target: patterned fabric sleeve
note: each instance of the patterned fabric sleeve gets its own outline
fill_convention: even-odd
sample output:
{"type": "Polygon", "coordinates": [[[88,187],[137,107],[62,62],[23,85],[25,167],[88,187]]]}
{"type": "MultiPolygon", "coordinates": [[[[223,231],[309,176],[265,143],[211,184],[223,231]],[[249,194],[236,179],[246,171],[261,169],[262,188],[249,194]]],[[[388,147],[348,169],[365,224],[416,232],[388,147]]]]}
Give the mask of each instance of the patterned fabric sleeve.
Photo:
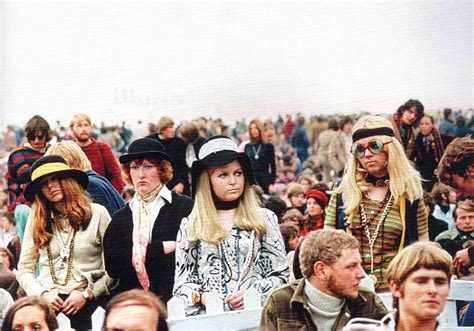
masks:
{"type": "Polygon", "coordinates": [[[189,234],[189,218],[184,218],[181,223],[176,242],[176,261],[174,285],[173,292],[173,296],[182,299],[185,304],[185,309],[186,315],[193,315],[199,312],[203,308],[193,304],[192,295],[194,291],[202,292],[203,285],[198,274],[198,249],[196,244],[189,242],[188,238],[189,234]]]}
{"type": "Polygon", "coordinates": [[[336,212],[337,196],[336,194],[332,194],[328,205],[326,209],[325,208],[326,215],[324,223],[325,226],[329,226],[335,228],[336,228],[336,212]]]}
{"type": "Polygon", "coordinates": [[[262,273],[262,279],[256,281],[251,285],[255,288],[262,294],[261,298],[263,304],[270,294],[276,289],[288,282],[289,276],[289,271],[285,248],[282,236],[280,232],[276,215],[267,209],[264,209],[264,216],[267,223],[266,233],[261,242],[261,254],[257,264],[262,273]]]}

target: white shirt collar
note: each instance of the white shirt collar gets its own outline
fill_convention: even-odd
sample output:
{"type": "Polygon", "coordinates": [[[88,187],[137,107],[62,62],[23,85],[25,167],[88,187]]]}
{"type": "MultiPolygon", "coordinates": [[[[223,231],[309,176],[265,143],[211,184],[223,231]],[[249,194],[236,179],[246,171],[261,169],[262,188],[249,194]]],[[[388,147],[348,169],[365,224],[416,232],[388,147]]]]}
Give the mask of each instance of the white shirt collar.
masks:
{"type": "MultiPolygon", "coordinates": [[[[165,186],[167,185],[163,185],[163,186],[155,199],[152,203],[155,204],[158,199],[162,198],[171,204],[172,202],[172,192],[165,186]]],[[[138,206],[138,202],[137,195],[139,193],[135,193],[134,197],[130,200],[129,204],[131,209],[134,210],[135,207],[138,206]]]]}

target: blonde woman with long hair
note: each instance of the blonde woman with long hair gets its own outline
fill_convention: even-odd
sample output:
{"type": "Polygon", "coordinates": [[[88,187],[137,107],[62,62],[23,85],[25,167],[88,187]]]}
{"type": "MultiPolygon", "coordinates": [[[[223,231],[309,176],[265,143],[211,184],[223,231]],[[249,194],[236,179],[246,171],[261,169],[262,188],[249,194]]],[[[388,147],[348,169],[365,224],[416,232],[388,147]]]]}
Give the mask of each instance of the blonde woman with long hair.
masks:
{"type": "Polygon", "coordinates": [[[342,228],[351,233],[360,241],[364,268],[370,279],[375,283],[375,287],[378,292],[388,291],[388,285],[384,279],[386,268],[395,255],[405,246],[417,240],[428,240],[428,229],[427,216],[422,198],[423,194],[420,175],[410,163],[401,144],[394,136],[393,128],[390,122],[384,118],[377,116],[365,116],[355,123],[352,131],[353,143],[351,150],[351,155],[340,186],[335,189],[326,210],[325,228],[342,228]]]}
{"type": "Polygon", "coordinates": [[[215,136],[206,140],[199,152],[198,160],[193,163],[192,172],[193,195],[195,199],[195,205],[189,217],[183,219],[177,239],[175,282],[173,295],[183,300],[186,305],[186,314],[191,315],[201,313],[205,308],[207,295],[212,292],[221,295],[225,303],[225,310],[234,310],[243,309],[243,292],[252,286],[259,291],[263,302],[272,291],[287,282],[289,274],[284,244],[279,228],[277,218],[271,211],[262,208],[252,186],[255,182],[248,156],[244,153],[239,153],[237,146],[229,137],[215,136]]]}
{"type": "Polygon", "coordinates": [[[56,313],[62,312],[70,318],[72,328],[83,330],[91,328],[91,315],[109,292],[112,283],[105,270],[103,258],[103,237],[110,220],[110,216],[104,207],[91,202],[84,190],[88,182],[88,177],[83,171],[71,169],[63,158],[57,155],[48,155],[35,162],[32,167],[32,180],[25,190],[25,198],[32,203],[32,211],[27,221],[18,269],[17,279],[28,296],[34,295],[41,296],[56,313]],[[39,272],[35,272],[38,262],[39,272]]]}

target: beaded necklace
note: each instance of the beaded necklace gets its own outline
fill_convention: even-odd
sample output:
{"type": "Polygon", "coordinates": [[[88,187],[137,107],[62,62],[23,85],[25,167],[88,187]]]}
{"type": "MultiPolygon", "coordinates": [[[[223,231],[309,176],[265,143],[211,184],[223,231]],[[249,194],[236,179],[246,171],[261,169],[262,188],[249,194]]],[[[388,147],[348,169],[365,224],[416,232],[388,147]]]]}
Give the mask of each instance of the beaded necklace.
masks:
{"type": "MultiPolygon", "coordinates": [[[[360,203],[360,213],[362,226],[365,234],[368,240],[369,247],[370,251],[371,267],[371,273],[369,276],[374,282],[375,285],[377,283],[377,279],[374,273],[374,257],[373,248],[379,232],[381,227],[384,222],[392,203],[393,197],[392,193],[390,193],[390,196],[386,204],[382,214],[379,219],[373,234],[370,233],[369,225],[365,211],[363,202],[360,203]]],[[[373,218],[375,219],[377,215],[373,218]]]]}
{"type": "Polygon", "coordinates": [[[53,264],[52,256],[51,252],[50,243],[48,244],[47,249],[46,247],[47,253],[48,263],[52,280],[54,284],[61,286],[65,286],[69,282],[72,272],[73,259],[74,251],[74,243],[76,232],[75,228],[74,230],[73,228],[72,238],[69,247],[69,253],[67,259],[67,271],[66,276],[64,282],[60,283],[57,278],[56,275],[53,264]]]}
{"type": "MultiPolygon", "coordinates": [[[[239,289],[243,280],[247,275],[250,269],[250,266],[253,259],[253,255],[255,240],[255,231],[252,231],[250,238],[251,242],[251,246],[249,248],[243,268],[242,273],[240,267],[240,230],[239,228],[235,242],[236,261],[237,267],[237,279],[232,277],[232,272],[230,272],[230,278],[235,281],[237,281],[237,286],[236,284],[235,290],[239,289]]],[[[224,289],[224,294],[228,294],[227,282],[223,281],[223,272],[225,276],[227,269],[226,265],[229,265],[229,269],[231,266],[231,260],[227,254],[226,250],[222,241],[219,245],[219,258],[220,266],[219,270],[220,274],[221,290],[224,289]]]]}

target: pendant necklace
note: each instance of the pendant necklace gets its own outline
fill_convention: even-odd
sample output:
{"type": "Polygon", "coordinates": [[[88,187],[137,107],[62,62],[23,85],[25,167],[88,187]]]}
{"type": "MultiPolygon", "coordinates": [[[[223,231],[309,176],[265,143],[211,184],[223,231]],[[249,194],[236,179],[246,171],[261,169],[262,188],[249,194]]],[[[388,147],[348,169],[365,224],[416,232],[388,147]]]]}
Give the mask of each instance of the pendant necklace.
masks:
{"type": "Polygon", "coordinates": [[[67,245],[70,240],[71,236],[74,231],[68,233],[66,240],[64,240],[64,239],[59,228],[59,219],[58,221],[54,223],[54,230],[57,234],[57,235],[60,239],[62,244],[61,248],[60,243],[57,239],[56,241],[59,253],[61,263],[60,265],[60,269],[64,269],[68,260],[70,252],[69,247],[68,249],[67,245]]]}
{"type": "Polygon", "coordinates": [[[252,149],[254,153],[254,159],[257,160],[259,159],[259,154],[261,150],[262,146],[262,144],[259,144],[258,148],[256,150],[255,146],[252,146],[252,149]]]}
{"type": "Polygon", "coordinates": [[[393,200],[393,196],[390,192],[390,196],[377,224],[373,235],[371,235],[368,222],[363,203],[361,201],[360,208],[360,212],[362,223],[366,237],[367,237],[370,251],[371,267],[371,274],[367,276],[376,284],[377,282],[377,278],[374,274],[374,255],[373,248],[376,240],[378,236],[379,231],[387,215],[393,200]]]}

